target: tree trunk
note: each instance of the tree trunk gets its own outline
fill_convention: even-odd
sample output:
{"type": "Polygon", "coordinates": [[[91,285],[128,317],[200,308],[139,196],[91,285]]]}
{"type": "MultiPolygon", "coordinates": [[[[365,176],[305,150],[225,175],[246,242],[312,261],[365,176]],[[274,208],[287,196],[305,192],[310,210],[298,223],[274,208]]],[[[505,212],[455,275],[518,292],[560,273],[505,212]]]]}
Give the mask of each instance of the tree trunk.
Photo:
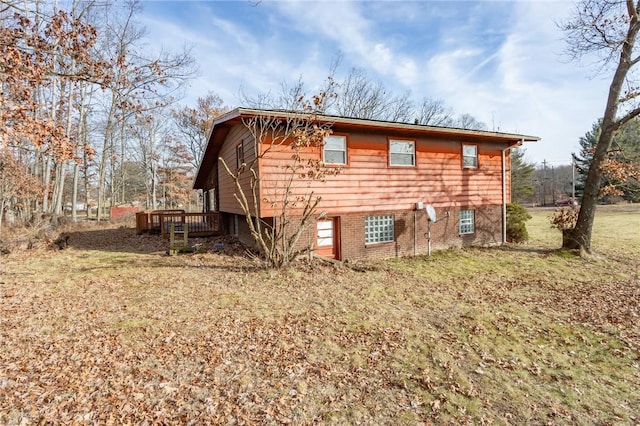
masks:
{"type": "Polygon", "coordinates": [[[126,195],[126,184],[125,184],[127,176],[126,176],[124,164],[125,164],[126,147],[125,130],[125,120],[123,117],[120,127],[120,155],[119,178],[120,182],[119,183],[121,192],[120,197],[120,203],[124,204],[127,200],[126,195]]]}
{"type": "Polygon", "coordinates": [[[106,172],[108,163],[108,159],[111,152],[111,147],[110,140],[113,136],[113,123],[117,98],[115,94],[112,94],[110,109],[106,119],[105,130],[98,174],[97,201],[97,219],[99,222],[102,218],[102,208],[104,204],[104,196],[106,180],[106,172]]]}
{"type": "MultiPolygon", "coordinates": [[[[151,183],[152,207],[153,210],[157,209],[157,172],[156,170],[155,161],[152,166],[152,179],[151,183]]],[[[156,160],[151,160],[154,161],[156,160]]]]}
{"type": "MultiPolygon", "coordinates": [[[[80,154],[86,152],[86,107],[87,85],[81,83],[80,90],[80,106],[77,130],[77,137],[76,150],[78,150],[78,159],[80,154]]],[[[77,221],[77,211],[78,195],[79,177],[80,165],[77,158],[74,162],[72,188],[72,201],[71,212],[73,222],[77,221]]],[[[85,207],[88,208],[88,203],[85,203],[85,207]]]]}
{"type": "Polygon", "coordinates": [[[614,131],[613,123],[609,122],[607,127],[603,124],[602,131],[590,166],[585,184],[581,206],[575,228],[571,231],[572,237],[568,242],[572,244],[568,246],[563,245],[564,248],[575,249],[581,248],[588,252],[591,252],[591,241],[593,226],[602,177],[602,167],[607,158],[610,147],[613,139],[614,131]]]}
{"type": "Polygon", "coordinates": [[[5,201],[4,197],[1,197],[0,200],[0,233],[1,235],[2,229],[3,221],[5,205],[5,201]]]}
{"type": "Polygon", "coordinates": [[[44,193],[42,199],[42,213],[50,213],[49,200],[49,196],[51,180],[51,162],[49,158],[46,154],[42,154],[43,168],[43,179],[44,193]]]}
{"type": "MultiPolygon", "coordinates": [[[[107,138],[109,137],[106,131],[105,133],[104,142],[103,146],[103,150],[101,154],[101,161],[99,167],[98,177],[97,198],[97,220],[100,221],[102,217],[102,208],[104,204],[104,190],[106,178],[107,156],[108,148],[107,138]]],[[[107,129],[109,126],[107,124],[107,129]]]]}
{"type": "Polygon", "coordinates": [[[566,249],[570,249],[572,250],[580,248],[580,244],[576,240],[574,234],[576,229],[572,228],[567,229],[562,229],[562,247],[566,249]]]}
{"type": "Polygon", "coordinates": [[[77,162],[74,165],[73,173],[72,190],[72,209],[71,213],[73,222],[77,221],[77,208],[78,196],[79,174],[79,166],[77,162]]]}
{"type": "Polygon", "coordinates": [[[87,219],[91,219],[90,195],[89,171],[89,162],[88,155],[85,150],[83,157],[83,179],[85,195],[85,201],[86,215],[87,219]]]}
{"type": "Polygon", "coordinates": [[[616,131],[627,117],[619,118],[617,116],[623,86],[627,75],[632,65],[632,54],[640,26],[635,16],[632,15],[626,37],[622,47],[618,64],[610,85],[608,99],[603,118],[601,132],[588,173],[585,183],[582,201],[576,225],[571,234],[571,238],[567,239],[567,246],[563,244],[563,248],[579,248],[591,252],[591,240],[596,208],[603,171],[603,166],[607,158],[616,131]]]}
{"type": "Polygon", "coordinates": [[[57,171],[56,178],[56,187],[57,191],[55,194],[54,215],[63,215],[64,194],[64,190],[66,173],[66,165],[64,161],[62,161],[56,167],[57,171]]]}

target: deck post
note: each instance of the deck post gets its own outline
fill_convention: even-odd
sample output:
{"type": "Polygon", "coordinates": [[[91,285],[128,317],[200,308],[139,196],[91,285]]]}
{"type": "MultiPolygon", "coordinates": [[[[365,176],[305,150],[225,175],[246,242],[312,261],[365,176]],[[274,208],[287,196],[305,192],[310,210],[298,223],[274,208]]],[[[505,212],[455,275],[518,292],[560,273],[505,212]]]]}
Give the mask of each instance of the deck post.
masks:
{"type": "Polygon", "coordinates": [[[175,225],[172,221],[170,224],[170,236],[169,255],[173,255],[177,253],[175,246],[175,225]]]}

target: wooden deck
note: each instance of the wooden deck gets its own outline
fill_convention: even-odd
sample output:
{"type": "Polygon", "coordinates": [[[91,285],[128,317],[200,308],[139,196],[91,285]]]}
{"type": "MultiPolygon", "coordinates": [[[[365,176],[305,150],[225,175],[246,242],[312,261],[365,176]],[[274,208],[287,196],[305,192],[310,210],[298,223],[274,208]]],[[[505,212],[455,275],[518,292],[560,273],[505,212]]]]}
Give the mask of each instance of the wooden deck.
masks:
{"type": "Polygon", "coordinates": [[[187,213],[183,210],[156,210],[149,212],[141,212],[136,214],[136,229],[138,234],[149,233],[156,233],[165,238],[169,238],[171,226],[173,224],[175,233],[179,234],[183,233],[186,224],[188,228],[188,237],[202,237],[219,235],[221,230],[219,212],[193,213],[187,213]]]}

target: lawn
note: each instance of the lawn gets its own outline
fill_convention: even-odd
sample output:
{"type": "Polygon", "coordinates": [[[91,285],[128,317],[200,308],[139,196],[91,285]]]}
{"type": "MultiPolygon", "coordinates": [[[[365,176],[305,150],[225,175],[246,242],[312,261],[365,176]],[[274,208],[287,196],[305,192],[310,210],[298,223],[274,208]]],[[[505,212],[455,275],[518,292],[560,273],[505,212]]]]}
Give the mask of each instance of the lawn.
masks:
{"type": "Polygon", "coordinates": [[[284,271],[265,270],[228,239],[214,247],[210,240],[202,246],[208,252],[170,257],[164,254],[167,244],[154,236],[137,236],[131,227],[100,229],[88,227],[70,232],[70,247],[63,250],[31,249],[0,256],[0,424],[444,424],[639,424],[640,415],[640,205],[599,207],[594,234],[595,256],[585,259],[558,250],[562,235],[548,225],[549,210],[534,211],[528,226],[532,241],[519,246],[437,252],[431,257],[406,258],[347,266],[308,262],[284,271]]]}

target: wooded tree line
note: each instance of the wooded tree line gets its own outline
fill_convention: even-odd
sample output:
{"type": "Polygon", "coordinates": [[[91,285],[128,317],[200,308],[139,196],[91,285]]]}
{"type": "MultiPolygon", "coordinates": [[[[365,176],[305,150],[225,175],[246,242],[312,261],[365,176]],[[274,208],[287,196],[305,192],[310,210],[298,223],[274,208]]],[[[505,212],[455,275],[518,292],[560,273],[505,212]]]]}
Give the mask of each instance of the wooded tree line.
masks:
{"type": "MultiPolygon", "coordinates": [[[[30,220],[34,214],[62,214],[67,208],[75,219],[79,209],[94,205],[99,219],[105,205],[144,200],[147,206],[158,206],[160,196],[165,204],[183,204],[190,195],[187,175],[200,152],[191,144],[193,129],[209,126],[210,120],[203,124],[199,112],[189,108],[177,109],[175,101],[180,98],[183,85],[196,71],[196,63],[187,50],[179,52],[156,51],[145,44],[145,30],[135,21],[140,5],[135,2],[72,2],[59,9],[57,3],[34,1],[1,1],[0,6],[0,202],[0,221],[4,214],[16,220],[30,220]],[[130,191],[136,184],[146,191],[130,191]]],[[[201,99],[201,109],[208,112],[224,108],[219,98],[211,95],[201,99]]]]}

